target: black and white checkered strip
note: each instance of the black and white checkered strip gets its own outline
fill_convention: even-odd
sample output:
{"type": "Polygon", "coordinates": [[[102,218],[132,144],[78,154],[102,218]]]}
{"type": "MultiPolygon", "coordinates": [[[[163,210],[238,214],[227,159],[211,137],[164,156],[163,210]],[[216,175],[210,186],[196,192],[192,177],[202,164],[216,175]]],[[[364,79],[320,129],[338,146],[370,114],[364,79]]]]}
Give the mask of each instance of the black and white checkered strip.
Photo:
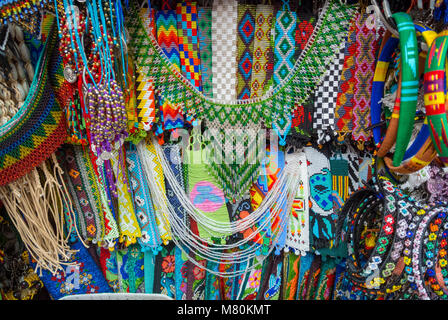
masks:
{"type": "Polygon", "coordinates": [[[314,103],[314,108],[313,129],[318,133],[318,143],[321,144],[330,141],[333,137],[327,133],[334,132],[334,128],[335,110],[339,87],[339,81],[341,76],[344,60],[344,46],[342,46],[339,53],[333,62],[331,62],[321,84],[316,92],[314,103]]]}
{"type": "Polygon", "coordinates": [[[360,187],[359,182],[359,161],[360,163],[359,157],[356,153],[356,152],[349,150],[351,151],[347,153],[347,159],[349,164],[348,168],[349,184],[349,194],[350,194],[355,191],[360,187]]]}

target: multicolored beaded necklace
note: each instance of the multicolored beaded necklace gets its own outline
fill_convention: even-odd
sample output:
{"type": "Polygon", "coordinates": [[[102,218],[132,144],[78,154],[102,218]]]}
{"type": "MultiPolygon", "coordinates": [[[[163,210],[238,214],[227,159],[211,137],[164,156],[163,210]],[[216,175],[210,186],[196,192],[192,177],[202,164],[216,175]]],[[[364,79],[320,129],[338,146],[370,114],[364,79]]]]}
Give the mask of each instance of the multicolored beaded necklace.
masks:
{"type": "MultiPolygon", "coordinates": [[[[289,131],[290,125],[290,116],[295,107],[302,104],[307,100],[309,95],[320,82],[329,64],[334,58],[347,34],[347,27],[355,11],[353,6],[342,5],[337,1],[328,1],[322,11],[322,16],[315,28],[314,32],[289,75],[277,86],[268,91],[263,97],[242,100],[228,101],[211,98],[205,96],[184,79],[177,69],[164,54],[156,40],[152,35],[152,30],[148,23],[142,23],[147,18],[147,14],[141,15],[134,9],[128,22],[128,27],[133,41],[132,45],[136,63],[140,72],[153,78],[157,93],[172,104],[194,119],[203,120],[207,127],[223,131],[227,129],[252,129],[257,131],[264,127],[274,129],[279,136],[281,144],[284,137],[289,131]]],[[[229,200],[234,201],[242,194],[245,188],[240,186],[249,186],[258,175],[260,166],[258,162],[248,167],[249,163],[246,158],[244,164],[232,168],[224,164],[217,164],[213,162],[207,167],[213,175],[217,178],[229,200]],[[234,190],[237,185],[242,191],[234,190]]],[[[235,152],[235,144],[230,151],[235,152]]]]}

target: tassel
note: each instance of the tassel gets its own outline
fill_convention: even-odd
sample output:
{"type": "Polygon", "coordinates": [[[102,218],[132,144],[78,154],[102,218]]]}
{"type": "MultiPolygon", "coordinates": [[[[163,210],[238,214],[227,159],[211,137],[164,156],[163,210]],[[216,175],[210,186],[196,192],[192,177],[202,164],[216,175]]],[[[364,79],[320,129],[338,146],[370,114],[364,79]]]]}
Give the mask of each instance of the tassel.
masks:
{"type": "Polygon", "coordinates": [[[48,270],[54,274],[59,270],[64,270],[63,266],[74,264],[68,262],[75,251],[68,246],[68,239],[74,225],[77,232],[71,200],[62,178],[62,171],[53,155],[51,160],[45,162],[23,177],[5,186],[0,187],[0,198],[6,208],[10,218],[20,235],[23,242],[33,259],[37,261],[35,271],[39,270],[42,275],[42,268],[48,270]],[[64,232],[65,228],[65,213],[70,225],[68,232],[64,232]],[[53,167],[53,173],[48,169],[53,167]]]}

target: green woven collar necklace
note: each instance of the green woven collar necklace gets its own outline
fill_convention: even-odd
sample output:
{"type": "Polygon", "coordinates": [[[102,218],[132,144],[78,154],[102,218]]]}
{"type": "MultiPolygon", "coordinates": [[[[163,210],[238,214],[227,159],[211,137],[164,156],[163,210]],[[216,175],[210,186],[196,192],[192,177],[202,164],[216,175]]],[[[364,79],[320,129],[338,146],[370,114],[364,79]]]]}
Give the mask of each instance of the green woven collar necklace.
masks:
{"type": "Polygon", "coordinates": [[[329,0],[324,6],[319,20],[314,31],[305,48],[296,62],[294,69],[284,81],[275,87],[271,88],[263,97],[245,100],[221,101],[205,96],[194,87],[185,78],[169,60],[153,35],[152,29],[148,21],[149,17],[147,13],[139,13],[137,9],[133,8],[128,26],[132,41],[132,47],[140,73],[152,78],[159,94],[174,106],[178,107],[195,118],[211,121],[218,120],[222,128],[229,127],[245,127],[251,123],[256,124],[263,122],[267,128],[272,128],[272,122],[285,115],[290,115],[295,107],[304,103],[320,82],[329,64],[333,61],[335,54],[343,43],[347,35],[349,23],[356,9],[355,6],[344,5],[335,0],[329,0]]]}
{"type": "MultiPolygon", "coordinates": [[[[134,55],[139,74],[154,82],[155,92],[161,103],[167,102],[174,108],[179,109],[190,118],[205,122],[205,128],[221,131],[230,130],[234,132],[251,132],[252,138],[260,136],[259,132],[263,129],[274,129],[279,138],[280,145],[284,145],[292,123],[292,115],[295,109],[306,103],[310,95],[322,81],[326,71],[345,42],[351,20],[356,10],[356,6],[346,6],[335,0],[328,0],[322,9],[319,20],[305,48],[297,60],[293,69],[285,80],[269,90],[263,97],[245,100],[221,101],[205,96],[194,87],[190,83],[169,60],[154,37],[147,9],[132,9],[127,24],[131,40],[131,53],[134,55]]],[[[224,154],[216,159],[227,159],[234,154],[242,154],[246,155],[241,163],[219,163],[209,158],[208,171],[216,178],[228,199],[234,202],[240,198],[258,177],[261,165],[260,154],[263,150],[252,151],[258,147],[257,143],[244,146],[243,152],[238,152],[237,142],[222,141],[214,133],[215,152],[224,154]],[[225,150],[221,150],[222,145],[226,146],[225,150]]],[[[201,138],[204,143],[210,142],[210,137],[202,134],[201,138]]]]}

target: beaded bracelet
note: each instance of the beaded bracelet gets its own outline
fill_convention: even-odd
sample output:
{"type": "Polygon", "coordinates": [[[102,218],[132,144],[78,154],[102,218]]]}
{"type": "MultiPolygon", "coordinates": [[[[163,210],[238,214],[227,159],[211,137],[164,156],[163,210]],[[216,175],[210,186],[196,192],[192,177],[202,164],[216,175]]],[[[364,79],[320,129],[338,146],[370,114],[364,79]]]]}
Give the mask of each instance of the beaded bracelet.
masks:
{"type": "Polygon", "coordinates": [[[445,70],[446,62],[448,31],[442,31],[433,42],[428,52],[427,60],[425,64],[425,68],[424,79],[425,83],[424,88],[424,97],[427,119],[430,129],[430,133],[432,141],[441,161],[448,165],[448,138],[446,130],[448,124],[445,105],[446,101],[445,90],[446,92],[446,72],[445,70]]]}
{"type": "MultiPolygon", "coordinates": [[[[400,77],[398,85],[396,100],[391,119],[387,128],[383,141],[380,141],[380,127],[373,127],[374,140],[378,148],[377,155],[380,157],[385,157],[385,163],[391,171],[402,174],[409,174],[418,171],[431,162],[437,154],[432,146],[429,135],[429,127],[424,123],[418,135],[412,144],[407,150],[403,158],[409,160],[398,166],[394,166],[391,158],[386,155],[395,142],[397,135],[399,122],[401,95],[402,76],[400,72],[400,77]]],[[[376,124],[380,122],[381,106],[379,102],[383,93],[385,80],[388,67],[392,54],[397,45],[398,39],[390,36],[390,33],[386,33],[384,41],[384,46],[381,47],[375,74],[372,93],[372,105],[371,110],[372,124],[376,124]]],[[[437,34],[429,28],[420,24],[414,24],[417,33],[423,37],[429,47],[437,34]]],[[[419,65],[423,66],[427,54],[421,53],[419,57],[421,61],[419,65]]],[[[423,72],[423,70],[419,70],[419,74],[423,72]]]]}
{"type": "MultiPolygon", "coordinates": [[[[369,288],[369,284],[367,282],[367,276],[364,266],[368,263],[367,269],[370,270],[372,263],[369,258],[373,255],[371,253],[369,257],[369,252],[361,253],[360,247],[364,231],[368,231],[368,227],[375,230],[376,225],[375,224],[376,221],[372,218],[378,215],[373,208],[377,208],[380,203],[377,201],[369,201],[366,198],[365,202],[368,204],[364,208],[364,213],[359,214],[358,221],[358,228],[354,230],[354,235],[350,238],[356,240],[351,242],[353,253],[348,261],[349,273],[352,282],[362,289],[369,288]],[[369,221],[372,225],[372,220],[374,225],[374,226],[368,224],[369,221]],[[365,229],[361,231],[360,227],[365,229]],[[365,260],[369,260],[366,263],[365,260]]],[[[371,252],[374,252],[375,248],[373,247],[371,252]]],[[[381,261],[374,261],[373,263],[379,262],[381,261]]],[[[366,242],[365,246],[369,245],[366,242]]],[[[367,240],[368,234],[365,239],[367,240]]]]}
{"type": "Polygon", "coordinates": [[[422,249],[422,254],[423,260],[421,265],[426,267],[425,274],[425,281],[427,284],[428,289],[432,290],[431,295],[432,297],[434,294],[436,299],[446,299],[447,295],[443,292],[442,287],[445,287],[444,280],[437,277],[436,267],[437,257],[436,252],[439,235],[443,229],[441,227],[442,223],[446,220],[447,217],[446,212],[442,211],[437,214],[437,216],[432,219],[427,230],[425,234],[425,244],[422,249]]]}
{"type": "Polygon", "coordinates": [[[448,263],[447,259],[448,231],[448,216],[445,212],[445,220],[443,224],[443,229],[440,229],[439,236],[437,242],[438,252],[436,262],[436,271],[435,269],[437,279],[442,279],[438,280],[440,285],[443,292],[442,299],[447,300],[448,298],[448,291],[447,287],[448,279],[448,263]]]}
{"type": "MultiPolygon", "coordinates": [[[[359,198],[359,205],[351,216],[351,224],[348,235],[348,248],[350,256],[347,260],[348,275],[352,282],[357,286],[364,289],[364,290],[373,288],[371,284],[367,283],[369,277],[374,270],[378,269],[378,264],[382,264],[382,260],[380,256],[373,257],[373,254],[370,255],[368,263],[363,264],[359,252],[360,228],[368,217],[372,215],[372,209],[377,208],[381,200],[376,196],[376,201],[374,200],[373,195],[371,190],[364,198],[359,198]],[[362,267],[367,264],[367,269],[362,267]]],[[[386,250],[381,249],[380,255],[386,253],[388,249],[389,240],[388,242],[379,245],[386,250]]],[[[374,248],[373,253],[378,247],[378,243],[374,248]]],[[[369,290],[369,293],[376,293],[376,291],[369,290]]],[[[387,230],[393,232],[393,228],[387,230]]],[[[391,217],[387,217],[388,220],[391,217]]]]}
{"type": "Polygon", "coordinates": [[[372,215],[372,209],[378,205],[379,201],[376,195],[372,194],[360,199],[357,206],[355,210],[353,210],[353,214],[350,218],[350,226],[348,232],[348,239],[347,241],[348,249],[351,259],[348,259],[348,264],[352,273],[355,277],[361,273],[361,267],[359,250],[360,238],[360,230],[366,218],[366,215],[372,215]]]}
{"type": "Polygon", "coordinates": [[[395,206],[397,206],[398,215],[396,225],[396,230],[393,237],[393,244],[386,260],[381,270],[380,274],[386,281],[384,288],[385,292],[388,293],[394,292],[400,289],[403,284],[408,280],[404,273],[403,255],[404,243],[406,240],[407,230],[408,226],[411,222],[412,217],[415,213],[417,211],[414,204],[415,200],[413,198],[406,195],[399,189],[393,186],[389,181],[385,180],[385,184],[394,188],[394,192],[392,192],[385,198],[389,198],[391,205],[394,198],[395,202],[395,206]]]}
{"type": "Polygon", "coordinates": [[[432,207],[431,209],[426,211],[425,214],[419,224],[415,233],[415,237],[412,246],[412,258],[411,262],[413,277],[409,281],[413,280],[411,281],[415,284],[411,287],[416,291],[417,296],[421,299],[430,300],[430,296],[428,291],[424,283],[424,267],[422,264],[422,248],[425,232],[431,221],[440,211],[444,210],[444,208],[437,208],[432,207]]]}
{"type": "Polygon", "coordinates": [[[407,288],[403,291],[403,297],[406,299],[417,299],[418,297],[412,261],[413,261],[413,245],[415,241],[415,237],[417,233],[417,229],[420,223],[423,218],[427,213],[428,206],[424,206],[418,202],[415,203],[417,211],[414,214],[408,226],[406,234],[406,238],[404,242],[403,256],[404,268],[404,272],[407,277],[408,284],[407,288]]]}
{"type": "Polygon", "coordinates": [[[382,189],[381,193],[383,194],[385,203],[385,211],[381,228],[374,250],[370,257],[366,268],[360,273],[361,279],[366,280],[370,278],[370,282],[364,284],[369,294],[388,294],[399,290],[406,279],[402,277],[403,272],[402,253],[406,234],[407,226],[412,216],[412,205],[413,199],[405,195],[389,181],[384,177],[379,177],[380,180],[378,189],[382,189]]]}
{"type": "Polygon", "coordinates": [[[367,186],[362,186],[361,188],[351,194],[345,202],[343,206],[338,213],[338,222],[336,227],[335,236],[335,243],[338,243],[347,241],[349,224],[353,219],[352,215],[355,211],[360,205],[360,201],[365,195],[369,194],[376,198],[375,192],[365,187],[367,186]]]}
{"type": "Polygon", "coordinates": [[[439,203],[438,206],[443,206],[436,216],[431,219],[426,230],[424,238],[424,246],[422,246],[422,260],[420,264],[422,274],[424,271],[424,282],[428,293],[432,300],[447,300],[448,296],[447,282],[446,279],[448,272],[446,269],[447,264],[446,257],[446,251],[448,232],[448,219],[446,203],[439,203]]]}
{"type": "MultiPolygon", "coordinates": [[[[374,294],[378,296],[394,298],[400,297],[402,293],[407,291],[409,286],[407,281],[408,275],[405,268],[410,259],[406,260],[405,253],[406,248],[412,245],[413,234],[412,230],[418,225],[412,220],[417,218],[416,222],[425,211],[420,209],[425,206],[413,198],[405,195],[384,176],[379,174],[379,161],[381,157],[373,160],[372,171],[373,178],[368,182],[374,188],[365,188],[353,194],[347,201],[350,210],[356,212],[349,212],[350,226],[348,233],[348,243],[349,255],[347,259],[347,276],[354,285],[365,293],[374,294]],[[378,206],[378,202],[373,200],[373,195],[383,203],[382,224],[373,252],[368,256],[368,262],[364,263],[360,260],[360,256],[354,243],[359,239],[359,225],[363,224],[362,220],[369,219],[368,212],[378,206]],[[366,202],[372,204],[370,207],[366,202]],[[372,199],[366,201],[368,197],[372,199]]],[[[406,253],[410,254],[408,249],[406,253]]]]}

